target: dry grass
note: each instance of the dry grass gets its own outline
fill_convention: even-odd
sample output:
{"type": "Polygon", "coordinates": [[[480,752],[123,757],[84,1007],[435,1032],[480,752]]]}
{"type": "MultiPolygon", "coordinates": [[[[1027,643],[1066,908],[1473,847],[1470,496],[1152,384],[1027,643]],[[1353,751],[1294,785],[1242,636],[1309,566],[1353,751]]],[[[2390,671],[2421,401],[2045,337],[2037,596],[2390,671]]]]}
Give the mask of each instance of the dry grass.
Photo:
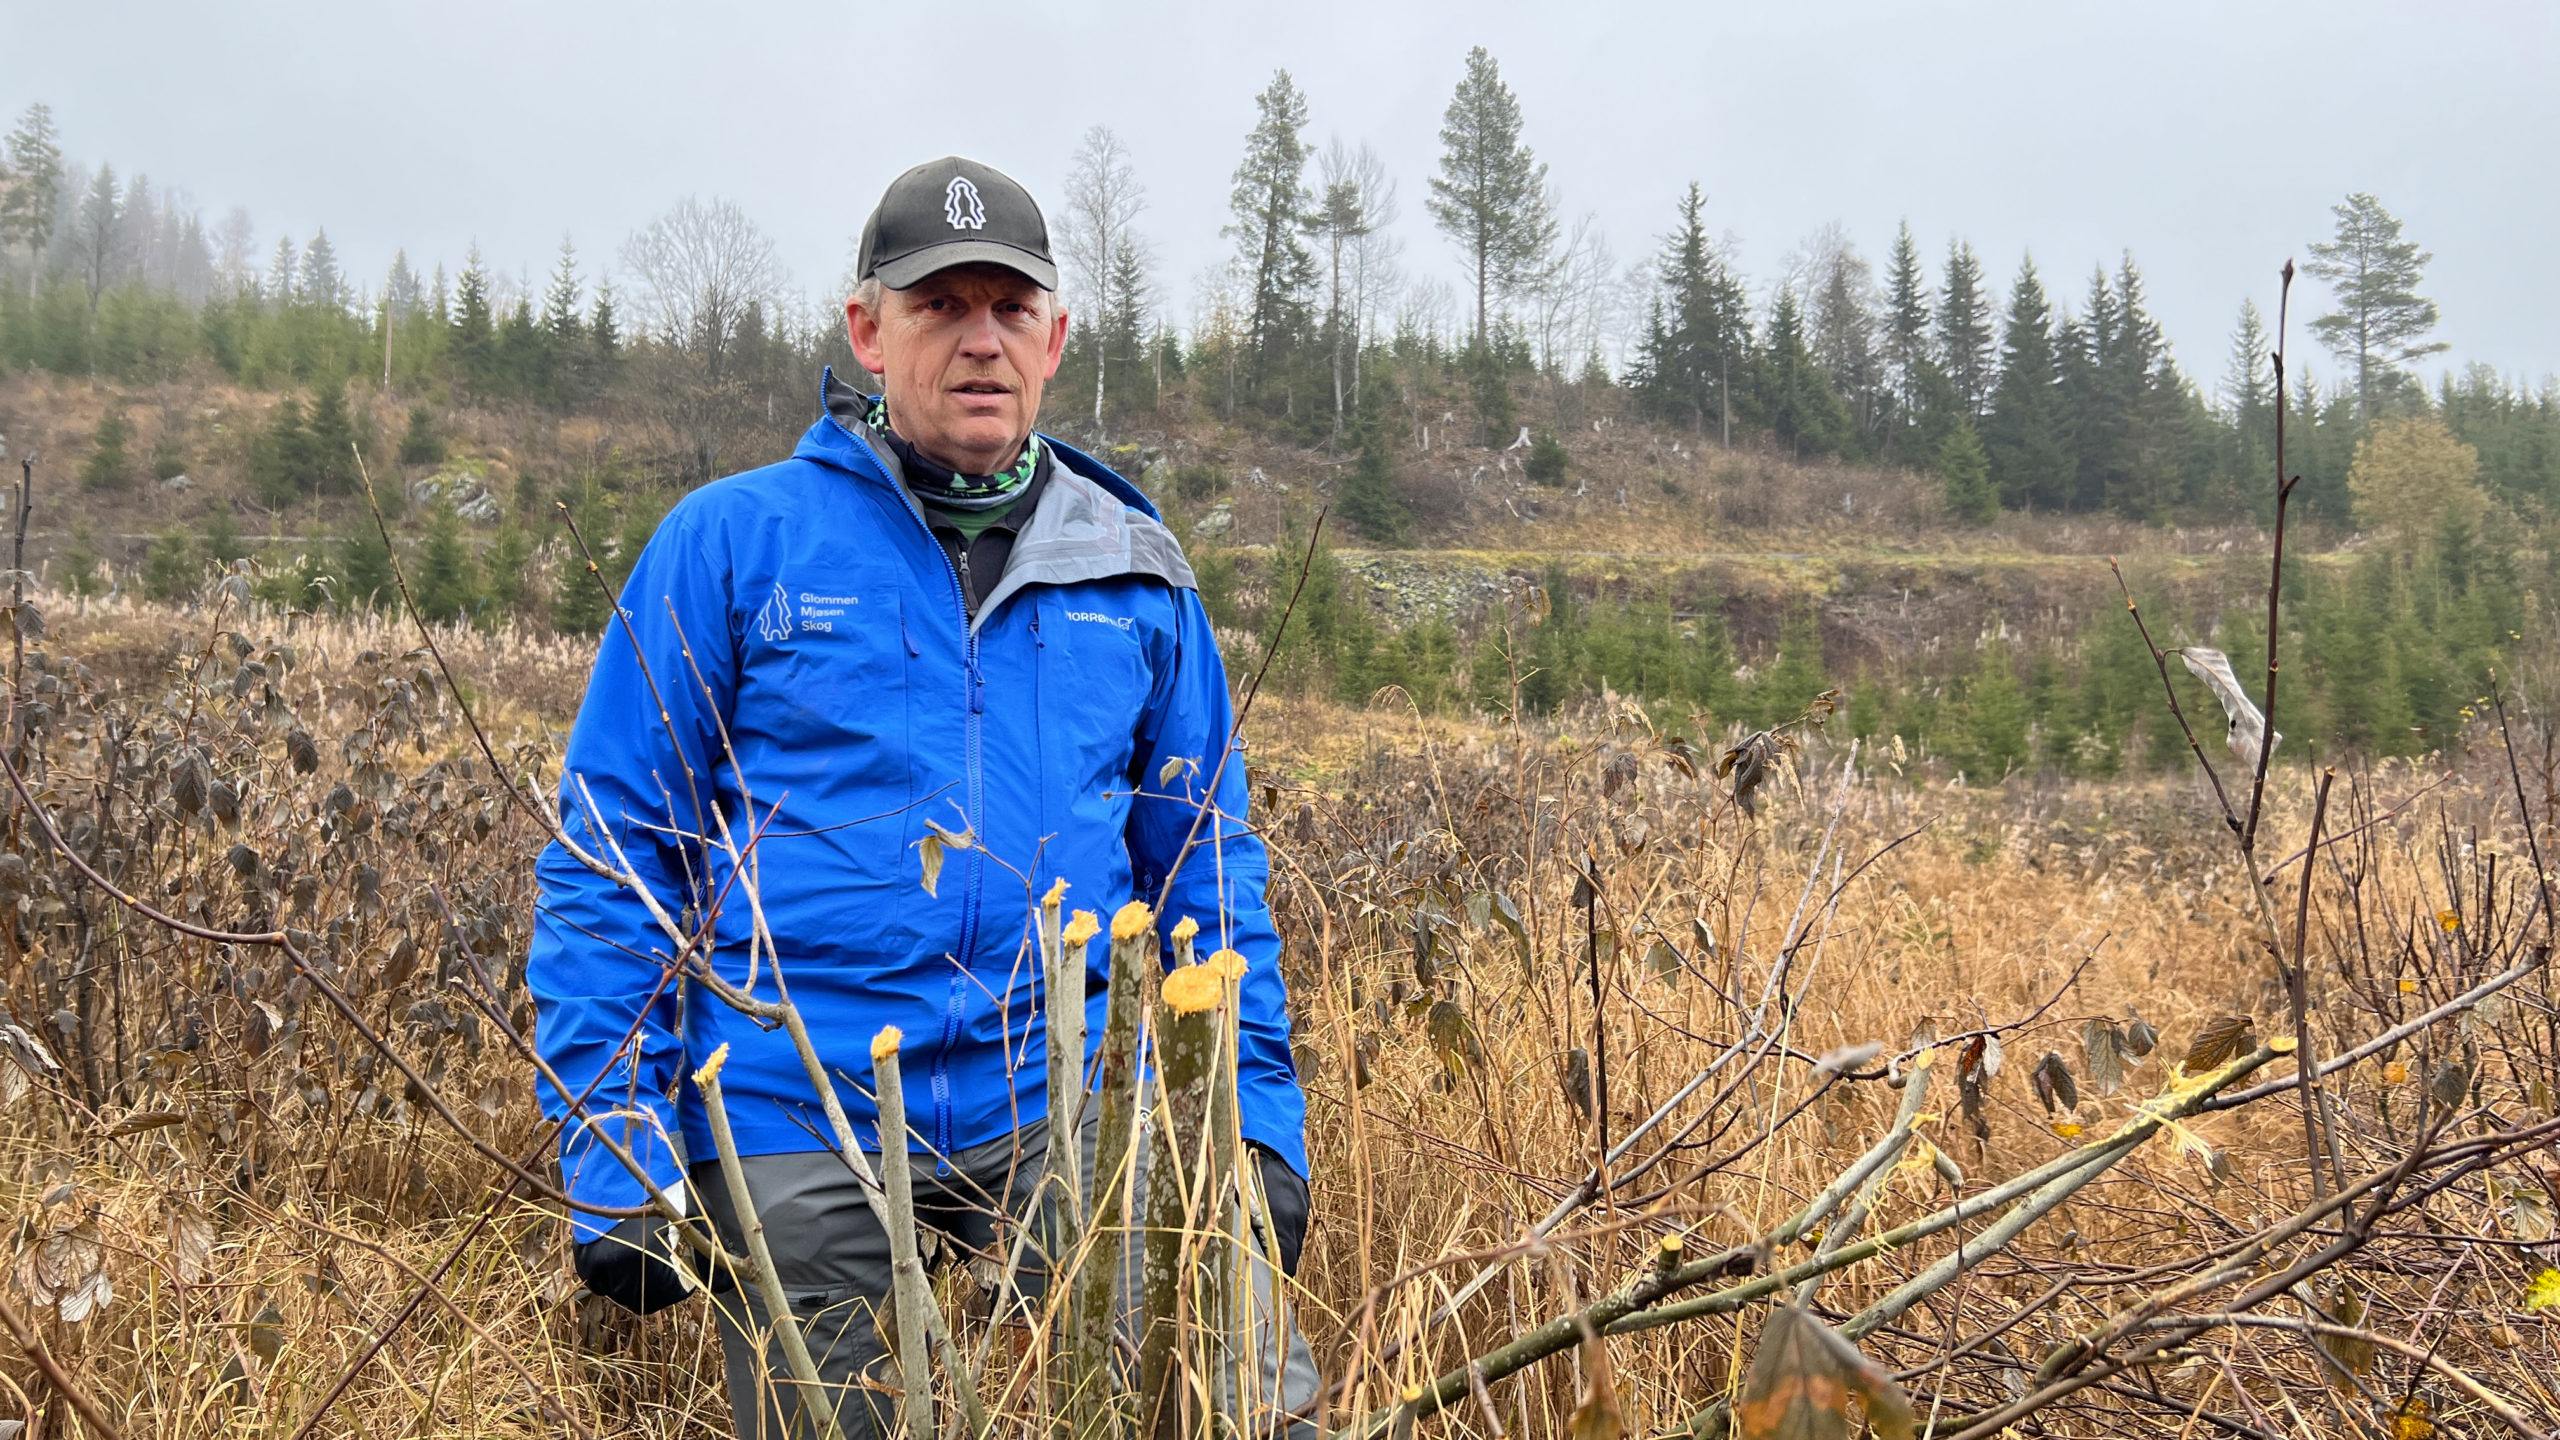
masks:
{"type": "MultiPolygon", "coordinates": [[[[2270,1036],[2287,1028],[2242,875],[2205,795],[2185,781],[1968,791],[1918,784],[1822,738],[1748,817],[1615,705],[1538,732],[1266,700],[1256,722],[1257,801],[1272,835],[1311,1118],[1317,1216],[1302,1277],[1309,1337],[1360,1410],[1622,1280],[1674,1231],[1699,1255],[1764,1234],[1885,1130],[1901,1097],[1881,1079],[1829,1080],[1810,1061],[1835,1047],[1996,1028],[2008,1060],[1968,1115],[1948,1056],[1919,1131],[1978,1190],[2116,1126],[2213,1015],[2249,1013],[2270,1036]],[[1672,1115],[1677,1149],[1535,1247],[1523,1235],[1590,1167],[1594,1128],[1566,1098],[1570,1052],[1603,1049],[1609,1134],[1621,1138],[1739,1034],[1738,1015],[1783,953],[1794,1000],[1780,1049],[1672,1115]],[[2168,1038],[2114,1096],[2088,1082],[2078,1039],[2085,1021],[2132,1008],[2168,1038]],[[2027,1077],[2048,1049],[2084,1076],[2075,1116],[2048,1115],[2027,1077]],[[1501,1273],[1445,1326],[1427,1318],[1476,1268],[1463,1255],[1500,1256],[1501,1273]],[[1428,964],[1416,969],[1416,914],[1435,917],[1428,964]],[[1572,899],[1584,863],[1600,880],[1588,915],[1572,899]]],[[[177,937],[119,912],[75,878],[13,807],[20,918],[0,962],[9,1019],[50,1044],[65,1069],[0,1114],[0,1202],[16,1222],[16,1310],[54,1294],[36,1262],[84,1273],[94,1244],[115,1298],[74,1324],[47,1310],[42,1339],[133,1436],[727,1434],[703,1304],[635,1323],[576,1291],[556,1210],[501,1194],[499,1173],[272,957],[177,937]],[[421,1294],[377,1362],[356,1358],[421,1294]]],[[[47,713],[24,761],[76,846],[160,904],[212,925],[307,929],[360,1011],[497,1150],[542,1152],[529,1086],[495,1021],[519,1023],[536,829],[509,806],[402,636],[381,627],[123,610],[68,620],[26,682],[47,713]],[[236,821],[185,800],[188,744],[239,798],[236,821]],[[475,962],[499,987],[490,1019],[473,1013],[475,962]],[[317,740],[316,769],[296,769],[295,729],[317,740]]],[[[2003,1403],[2052,1345],[2180,1272],[2165,1268],[2292,1213],[2308,1196],[2299,1117],[2289,1096],[2199,1122],[2137,1154],[2012,1247],[1866,1343],[1949,1415],[2003,1403]],[[2020,1323],[1936,1370],[1948,1347],[2014,1316],[2020,1323]]],[[[2323,857],[2311,930],[2324,1054],[2444,999],[2548,933],[2496,735],[2464,752],[2352,777],[2366,810],[2436,787],[2323,857]]],[[[2551,1220],[2530,1148],[2441,1192],[2351,1264],[2367,1324],[2476,1374],[2532,1413],[2551,1414],[2549,1327],[2520,1308],[2551,1220]]],[[[2412,1383],[2412,1361],[2388,1353],[2342,1394],[2293,1333],[2226,1329],[2037,1417],[2047,1434],[2360,1433],[2412,1383]]],[[[2503,1001],[2342,1076],[2344,1171],[2360,1176],[2409,1152],[2420,1095],[2440,1064],[2469,1065],[2460,1135],[2551,1120],[2550,991],[2536,975],[2503,1001]]],[[[547,780],[586,659],[583,646],[455,635],[446,643],[503,755],[547,780]]],[[[1659,1435],[1736,1390],[1764,1309],[1609,1342],[1630,1433],[1659,1435]]],[[[1577,1400],[1576,1361],[1560,1355],[1492,1392],[1511,1434],[1558,1436],[1577,1400]]],[[[1844,1272],[1817,1301],[1836,1319],[1945,1254],[1943,1237],[1844,1272]]],[[[1947,1201],[1945,1179],[1911,1162],[1897,1169],[1873,1224],[1897,1224],[1947,1201]]],[[[2269,853],[2290,854],[2304,832],[2309,776],[2278,769],[2269,853]]],[[[0,1345],[0,1419],[42,1408],[46,1388],[16,1349],[0,1345]]],[[[2433,1378],[2418,1386],[2450,1432],[2488,1433],[2479,1407],[2433,1378]]],[[[1431,1424],[1490,1434],[1488,1416],[1465,1404],[1431,1424]]],[[[2341,785],[2333,831],[2366,818],[2341,785]]],[[[2527,766],[2534,806],[2547,805],[2549,771],[2527,766]]]]}

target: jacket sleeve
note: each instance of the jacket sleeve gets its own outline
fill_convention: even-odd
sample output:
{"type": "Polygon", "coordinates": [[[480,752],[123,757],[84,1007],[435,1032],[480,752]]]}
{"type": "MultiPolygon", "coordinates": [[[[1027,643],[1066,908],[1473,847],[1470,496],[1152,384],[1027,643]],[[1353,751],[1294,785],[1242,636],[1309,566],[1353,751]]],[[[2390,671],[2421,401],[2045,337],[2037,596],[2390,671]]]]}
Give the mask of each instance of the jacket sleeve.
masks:
{"type": "MultiPolygon", "coordinates": [[[[736,680],[726,573],[679,511],[658,527],[621,592],[622,618],[609,617],[568,747],[559,796],[563,832],[588,853],[612,866],[617,845],[633,876],[680,925],[704,874],[702,846],[684,838],[714,831],[715,771],[736,680]]],[[[555,840],[537,862],[539,897],[527,974],[537,1005],[537,1050],[571,1095],[543,1083],[539,1092],[546,1117],[561,1119],[575,1095],[593,1085],[581,1112],[561,1125],[560,1159],[565,1189],[575,1202],[631,1207],[647,1200],[642,1186],[593,1135],[602,1129],[626,1146],[663,1190],[680,1180],[674,1093],[683,1057],[676,988],[667,973],[676,948],[637,893],[588,869],[555,840]]],[[[588,1240],[611,1228],[612,1220],[574,1215],[576,1238],[588,1240]]]]}
{"type": "Polygon", "coordinates": [[[1169,648],[1151,657],[1155,673],[1150,703],[1137,737],[1135,787],[1127,840],[1140,898],[1153,903],[1168,874],[1175,878],[1158,920],[1170,956],[1170,929],[1185,915],[1198,921],[1201,952],[1230,947],[1246,958],[1239,1019],[1239,1118],[1244,1137],[1273,1151],[1303,1177],[1309,1169],[1304,1135],[1305,1102],[1291,1056],[1287,992],[1280,966],[1281,946],[1267,902],[1268,858],[1262,839],[1248,828],[1249,782],[1240,742],[1222,770],[1218,761],[1231,741],[1234,718],[1223,664],[1205,611],[1195,591],[1177,590],[1169,648]]]}

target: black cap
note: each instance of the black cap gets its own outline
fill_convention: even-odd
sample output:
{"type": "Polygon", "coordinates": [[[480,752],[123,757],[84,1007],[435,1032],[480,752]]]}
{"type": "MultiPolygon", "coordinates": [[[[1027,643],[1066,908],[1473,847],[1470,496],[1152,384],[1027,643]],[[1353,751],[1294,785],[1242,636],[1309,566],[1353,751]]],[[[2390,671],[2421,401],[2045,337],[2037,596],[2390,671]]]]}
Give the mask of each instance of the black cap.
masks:
{"type": "Polygon", "coordinates": [[[856,280],[878,279],[888,289],[906,289],[937,271],[961,264],[988,263],[1012,269],[1045,289],[1055,290],[1059,280],[1043,215],[1027,190],[1001,171],[955,155],[914,167],[893,181],[863,228],[856,280]]]}

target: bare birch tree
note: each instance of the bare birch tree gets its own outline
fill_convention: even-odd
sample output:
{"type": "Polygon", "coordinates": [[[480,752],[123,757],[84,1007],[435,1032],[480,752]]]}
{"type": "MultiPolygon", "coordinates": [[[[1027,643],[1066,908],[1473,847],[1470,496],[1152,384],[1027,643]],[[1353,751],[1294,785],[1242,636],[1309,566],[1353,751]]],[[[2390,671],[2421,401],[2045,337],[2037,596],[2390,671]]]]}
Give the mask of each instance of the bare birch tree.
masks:
{"type": "Polygon", "coordinates": [[[1094,329],[1096,359],[1092,419],[1097,434],[1102,430],[1113,326],[1109,322],[1134,307],[1145,265],[1134,225],[1146,202],[1126,146],[1110,128],[1097,124],[1087,130],[1071,163],[1060,238],[1071,286],[1070,307],[1089,316],[1094,329]]]}
{"type": "Polygon", "coordinates": [[[775,242],[734,202],[688,196],[627,239],[621,251],[621,264],[634,277],[642,321],[664,341],[694,357],[711,377],[718,377],[750,307],[770,306],[783,281],[775,242]]]}
{"type": "MultiPolygon", "coordinates": [[[[1393,220],[1394,189],[1377,154],[1365,141],[1355,151],[1336,137],[1319,157],[1319,196],[1310,224],[1323,248],[1327,272],[1326,330],[1334,403],[1333,436],[1339,440],[1346,401],[1346,349],[1356,367],[1360,339],[1359,282],[1361,242],[1393,220]]],[[[1356,401],[1356,383],[1348,396],[1356,401]]]]}

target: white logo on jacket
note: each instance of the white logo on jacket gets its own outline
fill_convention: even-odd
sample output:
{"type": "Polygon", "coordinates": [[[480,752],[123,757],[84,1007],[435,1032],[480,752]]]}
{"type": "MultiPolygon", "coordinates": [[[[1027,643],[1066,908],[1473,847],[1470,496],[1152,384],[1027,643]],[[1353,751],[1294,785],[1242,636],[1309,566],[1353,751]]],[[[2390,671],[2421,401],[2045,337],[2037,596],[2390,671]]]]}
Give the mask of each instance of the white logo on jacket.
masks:
{"type": "Polygon", "coordinates": [[[781,584],[774,584],[772,596],[758,613],[756,622],[758,634],[768,643],[779,643],[789,638],[794,629],[794,614],[789,597],[781,584]]]}
{"type": "Polygon", "coordinates": [[[985,214],[978,189],[964,176],[955,176],[950,182],[946,192],[946,218],[954,230],[966,229],[982,230],[985,222],[985,214]]]}
{"type": "Polygon", "coordinates": [[[1065,618],[1071,621],[1089,622],[1110,625],[1123,630],[1129,630],[1134,624],[1134,617],[1126,616],[1113,616],[1091,611],[1070,610],[1065,612],[1065,618]]]}

